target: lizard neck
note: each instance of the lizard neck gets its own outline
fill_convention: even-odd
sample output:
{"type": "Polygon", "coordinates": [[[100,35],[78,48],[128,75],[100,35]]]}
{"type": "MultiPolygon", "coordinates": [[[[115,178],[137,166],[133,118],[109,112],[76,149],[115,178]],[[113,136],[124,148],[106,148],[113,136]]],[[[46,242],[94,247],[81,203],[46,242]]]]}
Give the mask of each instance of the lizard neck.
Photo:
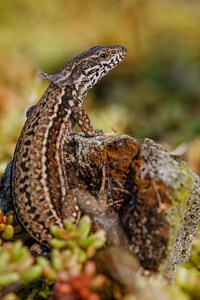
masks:
{"type": "Polygon", "coordinates": [[[83,81],[75,83],[73,85],[69,86],[66,87],[66,93],[69,99],[69,93],[71,93],[73,100],[76,101],[76,100],[80,103],[79,106],[81,106],[83,101],[86,96],[89,89],[92,88],[92,81],[83,81]],[[69,87],[70,91],[68,89],[69,87]]]}

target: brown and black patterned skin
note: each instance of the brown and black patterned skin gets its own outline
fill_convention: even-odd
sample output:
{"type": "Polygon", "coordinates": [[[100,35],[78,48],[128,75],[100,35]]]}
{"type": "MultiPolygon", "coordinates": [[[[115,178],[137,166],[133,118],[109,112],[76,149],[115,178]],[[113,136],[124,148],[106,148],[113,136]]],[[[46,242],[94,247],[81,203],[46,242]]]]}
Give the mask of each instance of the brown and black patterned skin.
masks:
{"type": "Polygon", "coordinates": [[[39,74],[40,77],[50,80],[51,82],[44,94],[36,105],[27,111],[27,119],[23,128],[16,147],[14,155],[12,175],[12,184],[13,198],[15,209],[20,221],[31,236],[43,245],[47,245],[50,238],[49,227],[53,224],[63,227],[61,211],[62,211],[62,205],[65,201],[68,191],[66,176],[63,160],[63,147],[64,143],[76,122],[86,135],[91,136],[97,135],[88,117],[82,106],[83,98],[86,96],[88,89],[92,88],[97,82],[120,62],[122,61],[126,54],[126,49],[121,45],[104,47],[96,46],[73,59],[54,75],[48,75],[44,73],[39,74]]]}

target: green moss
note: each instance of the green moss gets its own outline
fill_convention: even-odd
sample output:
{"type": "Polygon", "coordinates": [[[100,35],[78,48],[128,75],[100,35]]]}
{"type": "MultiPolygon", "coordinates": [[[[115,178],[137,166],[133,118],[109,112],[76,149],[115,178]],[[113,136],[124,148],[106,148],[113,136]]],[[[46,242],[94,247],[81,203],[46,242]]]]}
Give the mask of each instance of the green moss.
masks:
{"type": "Polygon", "coordinates": [[[169,239],[167,247],[167,256],[163,265],[161,265],[160,270],[162,273],[166,274],[166,270],[168,269],[168,264],[171,265],[169,262],[173,260],[174,251],[173,250],[174,244],[180,231],[181,226],[187,211],[188,211],[189,207],[187,206],[188,202],[192,186],[192,175],[190,169],[184,161],[181,161],[179,165],[178,177],[177,181],[174,181],[174,185],[171,191],[168,196],[171,202],[171,208],[168,213],[167,219],[168,219],[170,231],[169,234],[169,239]]]}

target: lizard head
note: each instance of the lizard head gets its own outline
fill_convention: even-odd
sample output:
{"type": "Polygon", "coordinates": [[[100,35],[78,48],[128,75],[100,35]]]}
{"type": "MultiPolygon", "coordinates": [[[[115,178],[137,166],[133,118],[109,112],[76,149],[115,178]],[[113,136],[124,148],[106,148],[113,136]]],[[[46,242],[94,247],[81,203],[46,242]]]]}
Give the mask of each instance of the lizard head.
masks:
{"type": "Polygon", "coordinates": [[[91,87],[95,84],[112,69],[116,66],[123,60],[125,56],[127,51],[125,47],[117,45],[115,46],[111,46],[103,47],[97,46],[93,47],[87,51],[80,55],[74,58],[73,60],[82,74],[84,74],[90,84],[90,88],[91,87]]]}
{"type": "Polygon", "coordinates": [[[85,95],[88,89],[92,88],[96,83],[112,69],[116,66],[123,60],[125,56],[127,51],[125,47],[118,45],[113,46],[103,46],[105,47],[97,46],[93,47],[83,53],[79,55],[74,58],[69,62],[59,71],[53,75],[49,75],[45,73],[40,73],[38,76],[42,78],[47,79],[62,88],[63,87],[69,85],[75,85],[79,91],[80,94],[85,95]]]}

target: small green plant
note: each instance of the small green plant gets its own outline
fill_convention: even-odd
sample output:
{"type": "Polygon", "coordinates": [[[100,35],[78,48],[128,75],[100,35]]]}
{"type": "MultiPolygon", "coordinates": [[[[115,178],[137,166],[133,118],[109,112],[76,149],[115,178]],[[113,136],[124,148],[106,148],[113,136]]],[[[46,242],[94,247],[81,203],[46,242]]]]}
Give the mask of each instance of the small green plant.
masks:
{"type": "MultiPolygon", "coordinates": [[[[64,221],[64,229],[54,226],[51,227],[52,239],[50,242],[52,248],[49,259],[39,255],[35,260],[28,248],[23,245],[22,241],[18,240],[12,243],[8,242],[0,247],[0,287],[1,289],[15,283],[19,283],[24,287],[24,291],[32,289],[30,286],[36,281],[37,292],[32,299],[47,299],[49,295],[52,295],[58,300],[67,295],[76,299],[96,300],[100,299],[95,290],[103,285],[105,281],[105,276],[96,273],[96,266],[92,258],[97,250],[103,247],[106,241],[105,234],[103,230],[90,234],[91,226],[91,219],[87,216],[83,216],[76,228],[70,221],[64,221]],[[44,283],[37,287],[39,281],[44,283]]],[[[23,291],[20,291],[20,297],[23,295],[23,291]]]]}
{"type": "Polygon", "coordinates": [[[10,241],[13,239],[14,235],[15,234],[19,233],[21,231],[21,227],[19,224],[15,224],[14,214],[12,213],[11,213],[7,216],[6,217],[1,209],[0,210],[0,246],[4,244],[5,242],[10,241]]]}
{"type": "MultiPolygon", "coordinates": [[[[21,240],[11,241],[3,239],[3,244],[0,248],[0,299],[7,300],[28,300],[61,300],[65,299],[82,300],[121,299],[125,300],[132,299],[136,300],[143,299],[152,300],[157,299],[157,294],[164,299],[194,300],[198,299],[199,291],[199,243],[194,244],[193,251],[190,261],[185,266],[179,270],[177,278],[172,286],[162,278],[154,276],[147,278],[137,273],[132,264],[133,257],[122,249],[118,252],[116,248],[105,249],[98,253],[96,253],[99,249],[103,248],[106,242],[105,231],[101,230],[91,234],[91,219],[87,216],[83,216],[76,227],[69,221],[64,221],[64,228],[60,228],[56,225],[51,227],[52,238],[50,242],[51,250],[49,254],[49,258],[42,256],[35,258],[21,240]],[[106,272],[109,276],[99,273],[99,264],[103,266],[107,265],[106,272]],[[191,262],[195,269],[191,270],[191,262]]],[[[9,225],[12,219],[10,216],[6,218],[1,214],[1,224],[9,225]]]]}

